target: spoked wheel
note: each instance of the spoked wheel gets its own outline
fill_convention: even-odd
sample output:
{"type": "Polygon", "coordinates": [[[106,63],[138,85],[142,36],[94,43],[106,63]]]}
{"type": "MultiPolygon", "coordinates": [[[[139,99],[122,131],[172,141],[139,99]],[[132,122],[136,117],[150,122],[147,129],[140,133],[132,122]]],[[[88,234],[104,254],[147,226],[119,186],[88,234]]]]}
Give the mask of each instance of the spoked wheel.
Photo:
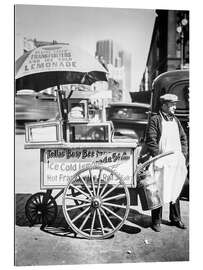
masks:
{"type": "Polygon", "coordinates": [[[49,225],[53,223],[56,218],[57,214],[57,205],[55,200],[51,195],[47,195],[47,194],[43,192],[38,192],[40,193],[33,194],[27,201],[25,208],[25,212],[26,216],[31,224],[32,225],[38,224],[49,225]]]}
{"type": "Polygon", "coordinates": [[[108,238],[121,228],[125,221],[128,215],[130,204],[129,192],[121,176],[111,169],[109,168],[98,166],[93,166],[86,168],[79,171],[74,175],[64,190],[63,201],[63,211],[67,222],[76,234],[77,233],[89,239],[101,239],[108,238]],[[75,193],[71,192],[75,189],[75,193]]]}

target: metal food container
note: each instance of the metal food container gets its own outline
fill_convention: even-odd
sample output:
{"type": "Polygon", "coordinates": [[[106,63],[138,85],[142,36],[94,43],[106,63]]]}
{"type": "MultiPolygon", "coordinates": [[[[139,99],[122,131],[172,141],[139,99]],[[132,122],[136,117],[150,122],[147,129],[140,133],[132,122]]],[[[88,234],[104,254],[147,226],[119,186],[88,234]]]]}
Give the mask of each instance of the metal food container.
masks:
{"type": "Polygon", "coordinates": [[[147,171],[140,173],[139,177],[138,187],[137,185],[138,192],[140,199],[141,205],[143,210],[151,210],[161,207],[162,203],[161,202],[160,192],[159,192],[157,184],[153,176],[147,171]]]}

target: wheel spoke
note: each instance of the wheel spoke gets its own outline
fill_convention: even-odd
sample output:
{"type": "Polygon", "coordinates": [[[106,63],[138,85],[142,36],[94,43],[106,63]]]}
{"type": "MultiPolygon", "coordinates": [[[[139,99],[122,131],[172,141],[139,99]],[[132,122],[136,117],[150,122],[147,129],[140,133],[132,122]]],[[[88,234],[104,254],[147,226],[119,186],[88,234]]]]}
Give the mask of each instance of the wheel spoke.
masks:
{"type": "Polygon", "coordinates": [[[110,213],[116,217],[120,220],[122,221],[123,220],[122,217],[119,216],[108,208],[102,205],[102,208],[106,210],[106,211],[110,213]]]}
{"type": "Polygon", "coordinates": [[[84,226],[89,218],[91,214],[91,212],[89,212],[88,215],[87,215],[79,229],[82,230],[84,226]]]}
{"type": "Polygon", "coordinates": [[[101,182],[101,175],[102,169],[100,169],[98,179],[98,184],[97,193],[97,197],[99,195],[99,191],[101,182]]]}
{"type": "Polygon", "coordinates": [[[108,184],[108,182],[106,182],[101,191],[100,195],[101,197],[108,184]]]}
{"type": "Polygon", "coordinates": [[[29,209],[36,209],[36,205],[32,203],[29,205],[29,209]]]}
{"type": "Polygon", "coordinates": [[[53,209],[47,209],[47,213],[54,214],[55,212],[55,210],[53,209]]]}
{"type": "Polygon", "coordinates": [[[77,209],[84,207],[86,207],[90,206],[90,203],[86,203],[88,204],[84,204],[71,207],[66,209],[68,211],[74,210],[77,209]]]}
{"type": "Polygon", "coordinates": [[[39,202],[35,201],[30,202],[36,207],[39,205],[39,202]]]}
{"type": "Polygon", "coordinates": [[[54,203],[53,202],[50,204],[46,205],[45,204],[46,208],[51,209],[49,208],[54,208],[54,203]]]}
{"type": "Polygon", "coordinates": [[[37,197],[38,198],[34,197],[32,201],[34,203],[32,204],[38,205],[40,203],[37,199],[39,198],[37,197]]]}
{"type": "Polygon", "coordinates": [[[96,195],[95,187],[94,183],[94,179],[93,178],[91,169],[89,169],[90,178],[92,183],[93,194],[96,195]]]}
{"type": "Polygon", "coordinates": [[[35,213],[36,212],[36,208],[34,209],[29,209],[29,213],[35,213]]]}
{"type": "Polygon", "coordinates": [[[100,194],[101,197],[104,192],[106,188],[109,183],[110,179],[110,176],[113,174],[111,173],[109,177],[107,178],[109,178],[106,182],[102,189],[101,193],[100,194]]]}
{"type": "MultiPolygon", "coordinates": [[[[36,214],[34,220],[33,219],[33,224],[36,222],[39,216],[40,215],[36,214]]],[[[40,220],[39,219],[39,221],[40,221],[40,220]]]]}
{"type": "Polygon", "coordinates": [[[47,224],[48,223],[48,219],[46,215],[42,215],[42,224],[47,224]]]}
{"type": "Polygon", "coordinates": [[[49,205],[54,205],[53,201],[50,199],[50,200],[46,202],[47,207],[48,205],[51,206],[49,205]]]}
{"type": "Polygon", "coordinates": [[[71,194],[75,197],[76,197],[81,194],[82,194],[82,193],[72,188],[71,189],[71,194]]]}
{"type": "Polygon", "coordinates": [[[96,210],[98,215],[101,228],[102,232],[103,236],[104,234],[104,229],[102,220],[100,212],[98,208],[96,210]]]}
{"type": "Polygon", "coordinates": [[[73,223],[77,220],[84,214],[89,210],[89,207],[84,210],[72,220],[73,223]]]}
{"type": "Polygon", "coordinates": [[[47,208],[47,212],[45,212],[49,215],[52,215],[53,214],[54,216],[55,212],[51,210],[48,210],[47,208]]]}
{"type": "Polygon", "coordinates": [[[38,199],[39,199],[39,203],[42,204],[45,198],[44,196],[39,196],[38,199]]]}
{"type": "Polygon", "coordinates": [[[48,214],[47,216],[46,214],[45,219],[46,224],[49,224],[50,220],[51,222],[51,218],[48,214]]]}
{"type": "Polygon", "coordinates": [[[114,186],[109,190],[102,196],[102,200],[104,198],[110,193],[117,188],[120,184],[119,182],[118,184],[117,184],[114,186]]]}
{"type": "Polygon", "coordinates": [[[52,207],[46,207],[47,212],[48,211],[52,211],[53,210],[54,211],[55,210],[54,206],[52,207]]]}
{"type": "Polygon", "coordinates": [[[82,198],[78,198],[70,196],[67,195],[65,199],[70,199],[76,201],[89,202],[90,202],[90,200],[82,198]]]}
{"type": "Polygon", "coordinates": [[[42,204],[44,197],[45,196],[39,196],[38,199],[40,204],[42,204]]]}
{"type": "Polygon", "coordinates": [[[104,216],[114,231],[115,227],[114,226],[108,217],[105,212],[101,207],[100,209],[101,211],[104,216]]]}
{"type": "Polygon", "coordinates": [[[84,195],[89,198],[89,194],[83,191],[79,188],[71,184],[70,183],[70,187],[74,188],[75,189],[84,195]]]}
{"type": "Polygon", "coordinates": [[[102,200],[103,202],[115,199],[119,199],[127,197],[126,196],[126,194],[119,194],[117,195],[103,199],[102,200]]]}
{"type": "Polygon", "coordinates": [[[115,204],[111,203],[104,202],[103,205],[108,206],[115,207],[119,208],[126,209],[126,206],[124,205],[115,204]]]}
{"type": "MultiPolygon", "coordinates": [[[[32,220],[34,217],[35,219],[37,215],[36,210],[32,215],[32,220]]],[[[29,217],[31,217],[30,213],[29,212],[29,217]]]]}
{"type": "Polygon", "coordinates": [[[95,210],[94,212],[93,217],[91,225],[90,235],[91,237],[93,232],[95,220],[96,212],[95,210]]]}
{"type": "Polygon", "coordinates": [[[37,215],[36,219],[34,221],[35,225],[37,222],[38,220],[38,223],[42,223],[42,215],[37,215]]]}
{"type": "Polygon", "coordinates": [[[79,178],[83,183],[91,196],[92,198],[93,196],[93,195],[91,191],[84,180],[81,176],[78,176],[79,178]]]}
{"type": "Polygon", "coordinates": [[[42,199],[41,201],[40,199],[40,204],[47,205],[48,204],[49,198],[47,198],[47,195],[44,195],[42,199]]]}

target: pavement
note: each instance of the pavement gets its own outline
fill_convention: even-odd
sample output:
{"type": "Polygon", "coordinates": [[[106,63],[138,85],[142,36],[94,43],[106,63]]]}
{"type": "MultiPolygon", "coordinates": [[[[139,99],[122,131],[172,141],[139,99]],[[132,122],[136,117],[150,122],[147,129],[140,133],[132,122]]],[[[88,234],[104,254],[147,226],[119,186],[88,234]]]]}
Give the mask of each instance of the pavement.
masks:
{"type": "Polygon", "coordinates": [[[112,238],[101,240],[88,240],[71,234],[69,230],[61,208],[61,198],[57,199],[58,208],[59,212],[56,220],[52,227],[47,227],[43,229],[39,226],[30,227],[24,211],[25,204],[30,195],[40,191],[40,169],[39,150],[24,150],[24,135],[16,135],[15,142],[15,207],[16,211],[15,230],[15,266],[58,265],[73,265],[125,263],[152,262],[185,262],[189,261],[189,201],[181,201],[181,213],[183,222],[187,225],[187,229],[184,230],[171,226],[168,221],[169,210],[167,204],[163,209],[163,214],[162,229],[160,233],[154,232],[150,227],[151,220],[150,211],[142,211],[140,204],[131,206],[127,220],[121,229],[112,238]]]}

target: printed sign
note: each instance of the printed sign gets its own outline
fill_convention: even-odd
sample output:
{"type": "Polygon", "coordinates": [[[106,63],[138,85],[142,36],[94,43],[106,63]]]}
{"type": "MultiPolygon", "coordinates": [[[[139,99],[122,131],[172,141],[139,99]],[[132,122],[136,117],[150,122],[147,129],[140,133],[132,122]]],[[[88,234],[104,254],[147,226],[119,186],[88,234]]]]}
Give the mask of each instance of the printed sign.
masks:
{"type": "MultiPolygon", "coordinates": [[[[20,77],[38,73],[45,72],[57,72],[61,71],[72,72],[72,71],[77,72],[86,72],[97,71],[106,72],[106,71],[99,62],[85,51],[79,48],[65,44],[63,45],[55,45],[38,47],[31,51],[26,56],[22,58],[21,62],[19,62],[16,68],[16,79],[20,78],[20,77]]],[[[70,76],[72,75],[67,73],[66,76],[70,76]]],[[[69,81],[69,77],[67,77],[66,80],[69,81]]]]}
{"type": "Polygon", "coordinates": [[[80,149],[61,149],[53,150],[43,150],[42,157],[43,164],[42,177],[42,187],[52,186],[55,187],[65,186],[70,178],[78,171],[91,165],[100,165],[104,167],[108,167],[112,169],[121,175],[126,184],[131,184],[133,179],[133,150],[131,149],[80,149]]]}
{"type": "Polygon", "coordinates": [[[37,50],[30,55],[28,60],[24,66],[24,72],[27,73],[35,71],[35,72],[39,72],[44,71],[44,69],[52,71],[53,70],[63,70],[67,68],[77,68],[76,63],[73,59],[72,56],[71,52],[64,50],[60,49],[62,50],[57,50],[53,51],[49,50],[44,51],[44,50],[37,50]]]}

